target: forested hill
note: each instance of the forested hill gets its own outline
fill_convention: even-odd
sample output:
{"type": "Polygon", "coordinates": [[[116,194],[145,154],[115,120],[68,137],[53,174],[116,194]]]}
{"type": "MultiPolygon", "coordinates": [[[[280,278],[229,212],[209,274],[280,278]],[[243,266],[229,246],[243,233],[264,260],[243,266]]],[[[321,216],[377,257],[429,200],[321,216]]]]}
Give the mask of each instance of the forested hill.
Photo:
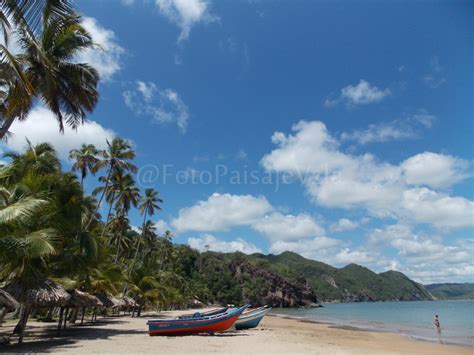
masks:
{"type": "Polygon", "coordinates": [[[196,296],[206,302],[231,303],[249,302],[253,304],[269,304],[286,307],[311,306],[318,302],[338,301],[345,302],[400,300],[430,300],[434,298],[423,286],[411,280],[402,273],[391,271],[378,274],[364,267],[355,264],[351,264],[339,269],[317,261],[307,259],[295,253],[285,252],[279,255],[265,255],[259,254],[247,255],[240,253],[228,253],[204,252],[194,256],[191,281],[192,287],[196,296]]]}
{"type": "Polygon", "coordinates": [[[465,299],[474,299],[474,283],[442,283],[440,284],[433,284],[425,285],[426,289],[430,291],[436,299],[441,299],[439,300],[448,299],[456,300],[465,299]]]}

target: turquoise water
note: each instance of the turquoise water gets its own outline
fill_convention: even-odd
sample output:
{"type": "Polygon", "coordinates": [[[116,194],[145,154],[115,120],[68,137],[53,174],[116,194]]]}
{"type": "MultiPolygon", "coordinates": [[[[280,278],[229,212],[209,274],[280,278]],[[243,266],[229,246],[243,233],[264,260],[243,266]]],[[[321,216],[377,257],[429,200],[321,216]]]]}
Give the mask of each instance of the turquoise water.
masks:
{"type": "Polygon", "coordinates": [[[395,302],[356,303],[324,304],[324,308],[300,309],[273,309],[272,313],[296,318],[356,327],[371,330],[396,332],[419,339],[433,341],[440,341],[470,346],[474,346],[474,300],[461,300],[459,301],[429,301],[395,302]],[[442,330],[439,338],[433,323],[433,318],[435,314],[439,315],[442,330]]]}

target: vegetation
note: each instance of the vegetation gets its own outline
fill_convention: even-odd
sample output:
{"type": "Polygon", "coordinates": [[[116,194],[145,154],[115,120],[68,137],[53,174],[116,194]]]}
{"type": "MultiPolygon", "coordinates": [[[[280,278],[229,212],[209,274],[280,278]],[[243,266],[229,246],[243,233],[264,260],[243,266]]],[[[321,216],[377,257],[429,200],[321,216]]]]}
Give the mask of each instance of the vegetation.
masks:
{"type": "Polygon", "coordinates": [[[426,289],[437,299],[443,300],[446,299],[456,300],[467,299],[474,299],[474,283],[443,283],[441,284],[433,284],[425,285],[426,289]]]}

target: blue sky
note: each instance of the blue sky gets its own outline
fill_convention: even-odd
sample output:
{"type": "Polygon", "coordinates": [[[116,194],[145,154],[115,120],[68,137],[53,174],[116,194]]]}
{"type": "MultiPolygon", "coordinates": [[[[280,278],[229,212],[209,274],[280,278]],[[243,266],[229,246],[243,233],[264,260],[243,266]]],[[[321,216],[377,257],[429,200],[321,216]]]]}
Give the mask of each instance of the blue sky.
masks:
{"type": "MultiPolygon", "coordinates": [[[[68,149],[86,140],[103,147],[104,138],[119,135],[132,141],[137,152],[137,164],[147,167],[136,177],[141,186],[154,186],[164,198],[163,212],[155,218],[160,229],[171,228],[177,242],[188,243],[197,249],[274,253],[290,250],[340,267],[353,261],[379,271],[395,268],[420,281],[473,281],[474,194],[472,189],[473,129],[473,68],[472,45],[473,2],[466,1],[307,1],[224,1],[208,0],[104,1],[78,1],[85,25],[102,49],[81,54],[80,59],[94,64],[101,72],[100,103],[84,127],[59,137],[50,114],[38,105],[29,121],[12,127],[14,136],[4,148],[21,150],[26,135],[32,141],[51,140],[65,157],[68,149]],[[258,183],[243,182],[245,174],[254,174],[258,183]]],[[[131,216],[135,226],[141,223],[138,215],[131,216]]]]}

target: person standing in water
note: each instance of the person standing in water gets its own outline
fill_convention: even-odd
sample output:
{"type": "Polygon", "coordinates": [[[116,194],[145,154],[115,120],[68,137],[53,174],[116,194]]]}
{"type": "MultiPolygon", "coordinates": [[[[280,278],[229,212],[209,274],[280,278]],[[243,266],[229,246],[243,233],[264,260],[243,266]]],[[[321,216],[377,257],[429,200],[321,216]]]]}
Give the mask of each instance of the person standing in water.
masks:
{"type": "Polygon", "coordinates": [[[435,315],[434,320],[434,324],[436,328],[440,343],[442,343],[441,336],[441,328],[439,319],[438,315],[435,315]]]}

